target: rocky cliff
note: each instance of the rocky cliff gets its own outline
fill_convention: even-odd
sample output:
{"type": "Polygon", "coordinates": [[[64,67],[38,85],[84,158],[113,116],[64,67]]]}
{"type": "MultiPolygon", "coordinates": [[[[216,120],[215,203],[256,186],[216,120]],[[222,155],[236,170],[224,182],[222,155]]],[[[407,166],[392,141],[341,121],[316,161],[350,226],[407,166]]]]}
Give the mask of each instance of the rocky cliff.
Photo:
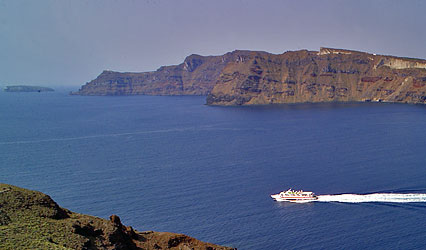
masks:
{"type": "Polygon", "coordinates": [[[232,62],[224,68],[214,88],[207,98],[207,103],[213,105],[236,105],[309,102],[367,102],[371,101],[378,102],[426,103],[426,60],[415,59],[378,55],[348,50],[325,48],[321,48],[319,52],[303,50],[303,51],[288,52],[278,55],[253,52],[248,55],[244,63],[232,62]]]}
{"type": "Polygon", "coordinates": [[[141,249],[204,249],[208,250],[221,249],[232,249],[203,242],[182,234],[155,232],[139,232],[128,226],[122,224],[119,217],[115,215],[110,216],[110,220],[75,213],[60,207],[48,196],[42,193],[0,183],[0,249],[113,249],[117,250],[124,249],[134,250],[141,249]]]}
{"type": "Polygon", "coordinates": [[[123,73],[111,71],[104,71],[95,79],[82,86],[79,91],[71,93],[75,95],[138,95],[142,94],[147,95],[207,95],[213,88],[221,72],[228,63],[241,60],[242,57],[250,53],[249,51],[234,51],[221,56],[202,56],[193,54],[187,57],[184,62],[178,65],[160,67],[157,71],[140,73],[123,73]]]}
{"type": "Polygon", "coordinates": [[[130,95],[137,94],[160,95],[207,95],[207,105],[239,105],[285,103],[318,102],[377,102],[426,103],[426,60],[380,55],[348,50],[328,48],[321,48],[320,51],[291,51],[276,55],[264,52],[250,51],[234,51],[221,56],[208,56],[190,55],[181,65],[162,67],[155,72],[139,73],[121,73],[109,71],[105,71],[97,78],[83,86],[76,94],[85,95],[130,95]]]}

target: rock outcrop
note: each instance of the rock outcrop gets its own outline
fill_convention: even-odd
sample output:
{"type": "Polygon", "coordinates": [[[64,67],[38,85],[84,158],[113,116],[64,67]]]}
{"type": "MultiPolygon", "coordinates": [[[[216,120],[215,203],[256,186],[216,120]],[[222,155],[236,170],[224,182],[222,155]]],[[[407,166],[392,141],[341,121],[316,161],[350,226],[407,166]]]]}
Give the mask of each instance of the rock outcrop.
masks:
{"type": "Polygon", "coordinates": [[[124,226],[118,216],[113,215],[107,220],[91,216],[74,213],[59,206],[48,196],[39,192],[28,190],[5,184],[0,184],[0,249],[113,249],[117,250],[158,249],[232,249],[203,242],[182,234],[155,232],[151,231],[139,232],[128,226],[124,226]]]}
{"type": "Polygon", "coordinates": [[[208,56],[190,55],[181,65],[162,67],[155,72],[137,73],[124,73],[105,71],[94,80],[85,85],[75,94],[84,95],[133,95],[137,94],[154,95],[207,95],[207,105],[239,105],[285,103],[320,102],[375,102],[426,103],[426,60],[372,54],[361,52],[341,49],[321,48],[320,51],[291,51],[276,55],[265,52],[253,51],[234,51],[221,56],[208,56]]]}

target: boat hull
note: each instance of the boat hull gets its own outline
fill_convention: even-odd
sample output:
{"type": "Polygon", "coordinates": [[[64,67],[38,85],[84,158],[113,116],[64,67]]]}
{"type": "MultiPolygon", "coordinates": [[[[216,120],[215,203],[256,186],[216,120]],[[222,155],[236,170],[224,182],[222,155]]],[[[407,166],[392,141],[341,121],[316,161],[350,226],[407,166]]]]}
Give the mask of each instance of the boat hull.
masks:
{"type": "Polygon", "coordinates": [[[283,197],[279,195],[281,194],[274,194],[276,195],[271,195],[271,199],[272,198],[277,201],[281,201],[298,202],[305,202],[314,201],[318,199],[318,197],[314,196],[310,197],[292,196],[287,196],[283,197]]]}

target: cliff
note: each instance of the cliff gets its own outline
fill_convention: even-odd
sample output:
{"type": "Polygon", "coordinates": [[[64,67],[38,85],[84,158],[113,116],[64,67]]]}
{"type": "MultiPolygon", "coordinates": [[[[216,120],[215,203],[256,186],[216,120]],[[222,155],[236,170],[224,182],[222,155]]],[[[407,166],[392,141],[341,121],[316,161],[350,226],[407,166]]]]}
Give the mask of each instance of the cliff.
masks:
{"type": "Polygon", "coordinates": [[[111,71],[104,71],[95,79],[85,84],[76,92],[70,93],[74,95],[175,95],[207,95],[213,88],[221,72],[229,62],[241,60],[242,56],[251,53],[248,51],[234,51],[221,56],[202,56],[193,54],[187,57],[184,62],[178,65],[160,67],[157,71],[152,72],[134,73],[123,73],[111,71]]]}
{"type": "Polygon", "coordinates": [[[305,50],[285,53],[278,55],[270,54],[266,55],[255,52],[250,53],[244,63],[234,62],[227,65],[223,70],[215,86],[207,98],[207,104],[214,105],[238,105],[284,103],[319,102],[375,102],[426,103],[426,60],[394,57],[340,49],[321,48],[319,52],[305,50]]]}
{"type": "Polygon", "coordinates": [[[46,87],[34,86],[20,85],[17,85],[13,86],[6,86],[4,90],[6,92],[45,92],[54,91],[54,89],[46,87]]]}
{"type": "Polygon", "coordinates": [[[207,95],[207,105],[239,105],[285,103],[318,102],[375,102],[426,103],[426,60],[372,54],[350,50],[327,48],[321,48],[320,51],[291,51],[276,55],[265,52],[253,51],[234,51],[221,56],[207,56],[191,55],[180,65],[162,67],[155,72],[137,73],[124,73],[105,71],[94,80],[82,86],[80,90],[72,94],[85,95],[133,95],[137,94],[154,95],[207,95]]]}
{"type": "Polygon", "coordinates": [[[203,242],[182,234],[155,232],[138,232],[131,227],[122,225],[119,216],[113,215],[107,220],[87,215],[75,213],[61,207],[48,196],[42,193],[0,183],[0,249],[117,249],[130,249],[204,249],[208,250],[219,249],[232,249],[203,242]]]}

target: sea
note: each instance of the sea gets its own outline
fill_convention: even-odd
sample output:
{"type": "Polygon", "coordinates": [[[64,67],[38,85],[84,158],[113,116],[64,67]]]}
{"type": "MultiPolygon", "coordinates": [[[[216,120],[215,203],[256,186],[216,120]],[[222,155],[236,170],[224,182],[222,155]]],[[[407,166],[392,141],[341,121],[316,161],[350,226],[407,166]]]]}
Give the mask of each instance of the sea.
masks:
{"type": "Polygon", "coordinates": [[[264,106],[207,106],[203,96],[70,96],[67,91],[40,93],[0,93],[0,182],[40,191],[49,195],[62,206],[76,212],[107,218],[113,214],[119,215],[123,223],[141,231],[150,230],[183,233],[200,240],[242,249],[426,249],[426,105],[375,103],[339,103],[270,105],[264,106]],[[269,196],[289,188],[315,192],[320,199],[307,203],[276,202],[269,196]]]}

